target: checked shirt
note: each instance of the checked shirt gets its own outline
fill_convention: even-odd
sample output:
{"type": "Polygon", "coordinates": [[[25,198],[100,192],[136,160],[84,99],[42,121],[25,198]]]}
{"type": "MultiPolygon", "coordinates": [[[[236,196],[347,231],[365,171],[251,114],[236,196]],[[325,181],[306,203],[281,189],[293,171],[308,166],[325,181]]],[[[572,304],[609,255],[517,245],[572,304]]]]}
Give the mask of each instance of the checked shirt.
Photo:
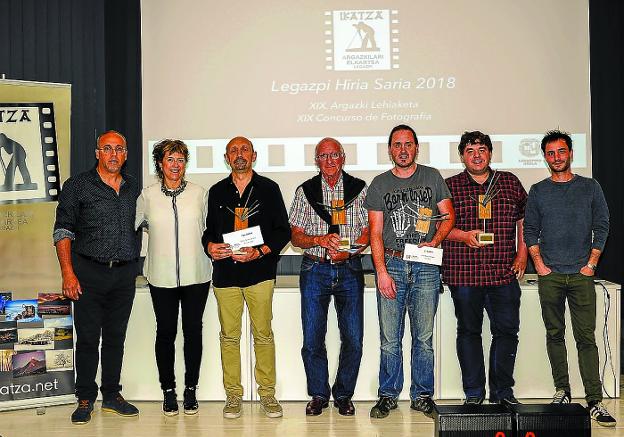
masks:
{"type": "MultiPolygon", "coordinates": [[[[294,201],[291,206],[289,221],[290,225],[304,229],[305,234],[314,236],[319,235],[327,235],[329,227],[328,224],[320,218],[309,203],[301,187],[296,190],[294,201]]],[[[363,205],[366,196],[367,188],[365,187],[346,210],[346,225],[340,225],[340,236],[344,238],[349,238],[351,245],[360,237],[363,228],[368,227],[368,219],[367,212],[363,205]]],[[[323,204],[330,205],[332,200],[337,200],[344,199],[343,177],[342,176],[333,189],[326,182],[324,178],[321,178],[322,182],[323,204]]],[[[326,250],[318,245],[305,250],[305,253],[322,258],[327,258],[326,250]]]]}
{"type": "Polygon", "coordinates": [[[511,267],[516,254],[516,222],[524,218],[527,194],[518,178],[510,172],[497,171],[498,179],[491,192],[499,191],[492,200],[492,218],[484,220],[478,218],[478,207],[476,199],[483,195],[492,176],[482,185],[475,182],[466,170],[445,180],[452,195],[456,217],[455,227],[463,231],[478,229],[494,233],[494,244],[475,249],[469,247],[462,242],[445,240],[442,244],[444,250],[442,271],[444,282],[449,285],[458,286],[499,286],[508,284],[516,277],[511,267]]]}

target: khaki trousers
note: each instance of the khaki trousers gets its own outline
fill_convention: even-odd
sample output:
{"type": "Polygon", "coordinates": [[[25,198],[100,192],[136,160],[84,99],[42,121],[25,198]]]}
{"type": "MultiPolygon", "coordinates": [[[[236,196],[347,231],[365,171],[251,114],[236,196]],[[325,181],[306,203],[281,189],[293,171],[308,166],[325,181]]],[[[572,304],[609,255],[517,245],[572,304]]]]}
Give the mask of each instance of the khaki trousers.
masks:
{"type": "Polygon", "coordinates": [[[224,388],[228,396],[243,396],[243,388],[241,382],[241,367],[240,344],[243,306],[246,301],[250,316],[254,341],[254,349],[256,361],[254,372],[260,396],[274,396],[276,379],[275,364],[275,349],[273,332],[271,327],[272,315],[272,300],[274,288],[274,280],[268,280],[248,287],[236,287],[214,288],[215,295],[217,300],[219,318],[221,326],[220,341],[224,388]]]}

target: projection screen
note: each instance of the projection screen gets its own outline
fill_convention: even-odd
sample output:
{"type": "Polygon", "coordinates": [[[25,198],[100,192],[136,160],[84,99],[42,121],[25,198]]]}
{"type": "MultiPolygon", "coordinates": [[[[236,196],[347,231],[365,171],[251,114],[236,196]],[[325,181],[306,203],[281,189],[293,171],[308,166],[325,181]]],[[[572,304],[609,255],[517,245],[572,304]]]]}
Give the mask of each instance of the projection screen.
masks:
{"type": "Polygon", "coordinates": [[[420,144],[419,163],[439,168],[445,177],[463,170],[456,148],[460,135],[467,130],[480,130],[491,135],[494,145],[492,167],[516,172],[528,191],[531,184],[549,175],[539,147],[544,131],[558,127],[574,135],[574,172],[591,175],[590,136],[588,10],[587,0],[481,0],[477,2],[461,0],[327,1],[292,2],[273,0],[254,2],[235,0],[224,2],[148,0],[142,2],[142,32],[144,185],[155,182],[150,152],[155,141],[164,138],[182,138],[191,148],[191,160],[187,168],[188,179],[208,187],[230,172],[222,158],[226,142],[235,135],[250,137],[258,154],[255,170],[279,182],[288,207],[298,184],[316,173],[313,148],[322,137],[333,136],[342,141],[347,155],[346,170],[370,182],[374,176],[390,168],[386,137],[393,126],[406,122],[416,130],[420,144]]]}

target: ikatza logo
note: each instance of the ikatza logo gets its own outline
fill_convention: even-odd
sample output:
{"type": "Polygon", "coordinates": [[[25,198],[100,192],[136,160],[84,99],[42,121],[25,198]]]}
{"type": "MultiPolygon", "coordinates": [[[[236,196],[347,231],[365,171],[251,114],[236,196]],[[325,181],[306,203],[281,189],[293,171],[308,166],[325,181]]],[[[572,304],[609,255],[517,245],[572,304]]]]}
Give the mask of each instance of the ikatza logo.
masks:
{"type": "Polygon", "coordinates": [[[388,70],[392,68],[399,68],[399,48],[398,11],[394,10],[344,10],[340,11],[325,11],[325,20],[326,69],[339,71],[362,70],[388,70]]]}

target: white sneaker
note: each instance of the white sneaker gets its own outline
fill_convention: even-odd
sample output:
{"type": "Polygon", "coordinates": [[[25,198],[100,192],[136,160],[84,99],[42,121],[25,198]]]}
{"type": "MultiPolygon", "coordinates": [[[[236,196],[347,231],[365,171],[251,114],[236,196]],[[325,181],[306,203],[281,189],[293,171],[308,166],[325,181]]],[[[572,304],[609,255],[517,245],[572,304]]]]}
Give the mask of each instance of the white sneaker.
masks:
{"type": "Polygon", "coordinates": [[[587,408],[592,419],[596,421],[599,425],[607,427],[616,427],[616,420],[610,414],[607,410],[603,403],[598,401],[589,403],[587,408]]]}
{"type": "Polygon", "coordinates": [[[571,402],[571,393],[564,390],[558,390],[554,395],[551,403],[554,404],[567,404],[571,402]]]}

